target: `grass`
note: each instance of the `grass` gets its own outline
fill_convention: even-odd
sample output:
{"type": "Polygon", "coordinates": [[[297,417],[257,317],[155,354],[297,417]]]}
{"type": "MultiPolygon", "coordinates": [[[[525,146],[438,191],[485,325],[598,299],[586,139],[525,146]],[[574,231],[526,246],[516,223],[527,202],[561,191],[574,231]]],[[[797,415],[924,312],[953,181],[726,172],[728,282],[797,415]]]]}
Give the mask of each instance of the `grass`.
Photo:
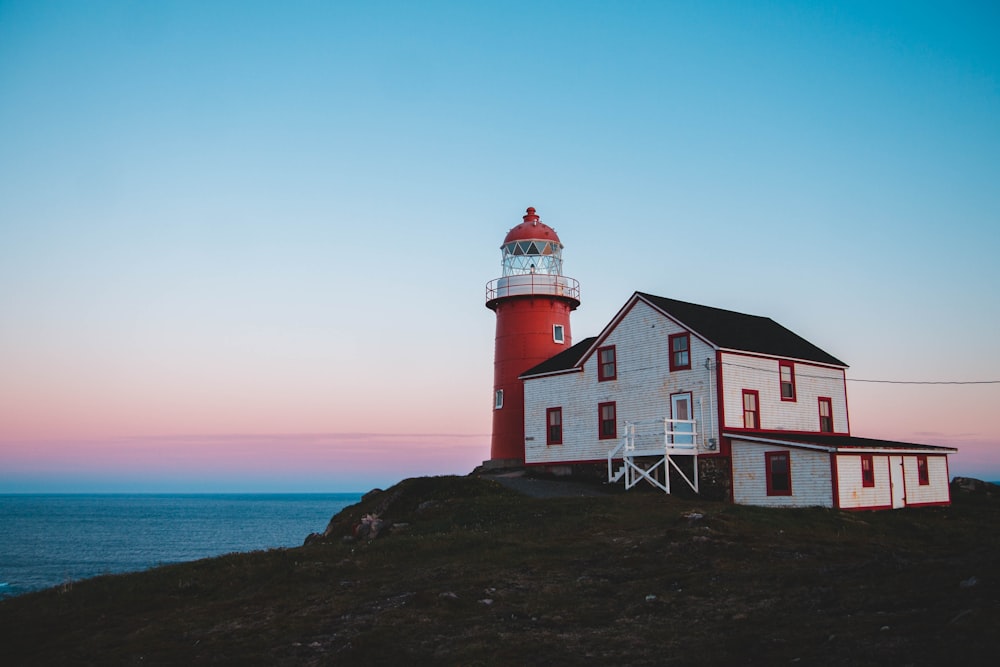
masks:
{"type": "Polygon", "coordinates": [[[344,510],[330,521],[327,538],[300,548],[231,555],[126,575],[105,576],[0,602],[0,631],[6,664],[177,664],[708,665],[725,664],[930,665],[1000,656],[1000,558],[1000,498],[957,496],[952,507],[872,513],[847,513],[821,509],[770,510],[644,493],[539,500],[520,496],[490,481],[471,477],[413,478],[344,510]],[[377,513],[396,527],[372,542],[345,539],[364,514],[377,513]]]}

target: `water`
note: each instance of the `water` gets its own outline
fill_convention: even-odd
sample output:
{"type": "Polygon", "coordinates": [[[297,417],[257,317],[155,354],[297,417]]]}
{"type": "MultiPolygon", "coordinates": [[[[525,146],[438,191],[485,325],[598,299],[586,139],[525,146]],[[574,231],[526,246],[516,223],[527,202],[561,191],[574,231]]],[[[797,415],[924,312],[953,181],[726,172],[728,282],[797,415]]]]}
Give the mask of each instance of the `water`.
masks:
{"type": "Polygon", "coordinates": [[[0,599],[102,574],[138,571],[159,565],[199,559],[227,553],[300,546],[309,533],[323,531],[332,515],[360,499],[360,494],[94,495],[0,495],[0,599]]]}

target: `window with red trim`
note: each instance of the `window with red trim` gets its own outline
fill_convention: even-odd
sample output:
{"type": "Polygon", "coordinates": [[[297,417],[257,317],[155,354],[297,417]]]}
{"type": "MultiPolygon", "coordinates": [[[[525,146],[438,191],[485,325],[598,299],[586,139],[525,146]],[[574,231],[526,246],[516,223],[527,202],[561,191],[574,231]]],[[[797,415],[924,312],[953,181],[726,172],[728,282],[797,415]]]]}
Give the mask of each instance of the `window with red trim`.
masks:
{"type": "Polygon", "coordinates": [[[795,375],[794,370],[794,363],[790,361],[779,361],[780,392],[782,401],[796,401],[795,375]]]}
{"type": "Polygon", "coordinates": [[[598,404],[599,418],[599,439],[615,439],[617,435],[616,402],[608,402],[598,404]]]}
{"type": "Polygon", "coordinates": [[[818,399],[819,421],[819,431],[825,433],[834,433],[833,425],[832,402],[831,398],[821,397],[818,399]]]}
{"type": "Polygon", "coordinates": [[[674,334],[669,336],[670,357],[670,371],[683,370],[691,368],[690,352],[690,337],[688,333],[683,333],[679,334],[674,334]]]}
{"type": "Polygon", "coordinates": [[[615,380],[617,375],[616,360],[616,351],[615,346],[606,346],[598,349],[598,380],[602,381],[615,380]]]}
{"type": "Polygon", "coordinates": [[[744,428],[751,429],[760,429],[759,399],[759,392],[755,390],[748,390],[744,389],[742,393],[743,395],[743,410],[744,428]]]}
{"type": "Polygon", "coordinates": [[[765,452],[767,495],[772,496],[787,496],[791,494],[790,455],[788,451],[765,452]]]}
{"type": "Polygon", "coordinates": [[[861,455],[860,459],[861,463],[861,467],[862,487],[875,487],[875,481],[873,459],[873,455],[861,455]]]}
{"type": "Polygon", "coordinates": [[[928,459],[926,455],[917,455],[917,468],[919,485],[929,485],[929,478],[928,459]]]}
{"type": "Polygon", "coordinates": [[[546,412],[547,432],[547,445],[562,445],[562,410],[560,406],[555,408],[548,408],[546,412]]]}

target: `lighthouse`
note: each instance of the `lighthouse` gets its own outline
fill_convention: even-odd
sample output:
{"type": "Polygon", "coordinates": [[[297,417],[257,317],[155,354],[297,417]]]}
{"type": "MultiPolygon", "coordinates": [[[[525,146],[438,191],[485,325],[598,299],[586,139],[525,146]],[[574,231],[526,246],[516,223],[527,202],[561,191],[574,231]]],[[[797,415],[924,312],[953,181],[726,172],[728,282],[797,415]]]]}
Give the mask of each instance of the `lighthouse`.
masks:
{"type": "Polygon", "coordinates": [[[524,405],[523,387],[519,375],[571,346],[570,313],[580,305],[578,281],[562,274],[562,244],[555,230],[542,222],[533,207],[528,207],[522,221],[508,232],[501,246],[502,276],[487,283],[485,306],[496,313],[494,369],[494,400],[491,447],[491,460],[496,463],[523,463],[525,454],[524,405]]]}

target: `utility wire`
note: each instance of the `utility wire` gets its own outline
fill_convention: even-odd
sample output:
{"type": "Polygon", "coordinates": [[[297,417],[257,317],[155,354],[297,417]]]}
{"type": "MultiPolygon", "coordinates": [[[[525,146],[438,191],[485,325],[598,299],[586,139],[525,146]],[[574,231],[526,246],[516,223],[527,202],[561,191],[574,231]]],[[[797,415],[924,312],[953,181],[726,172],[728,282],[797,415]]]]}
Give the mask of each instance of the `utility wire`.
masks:
{"type": "MultiPolygon", "coordinates": [[[[895,380],[865,379],[846,377],[846,381],[855,382],[893,384],[910,385],[977,385],[1000,384],[1000,380],[964,381],[909,381],[895,380]]],[[[758,366],[754,366],[729,362],[722,362],[723,366],[743,368],[765,373],[778,374],[778,371],[762,368],[758,366]]],[[[796,372],[796,377],[804,377],[822,379],[831,379],[831,376],[821,375],[816,375],[796,372]]]]}
{"type": "Polygon", "coordinates": [[[847,381],[873,383],[897,384],[920,385],[972,385],[995,384],[1000,384],[1000,380],[968,381],[907,381],[846,378],[847,381]]]}

